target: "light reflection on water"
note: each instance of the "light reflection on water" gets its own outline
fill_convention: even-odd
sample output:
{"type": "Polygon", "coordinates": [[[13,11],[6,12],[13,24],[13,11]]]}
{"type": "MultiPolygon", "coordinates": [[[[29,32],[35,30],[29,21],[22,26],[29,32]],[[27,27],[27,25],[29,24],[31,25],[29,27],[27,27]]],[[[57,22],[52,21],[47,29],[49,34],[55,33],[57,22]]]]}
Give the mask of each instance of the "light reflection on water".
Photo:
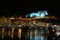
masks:
{"type": "MultiPolygon", "coordinates": [[[[47,40],[47,35],[45,35],[45,32],[44,32],[45,30],[37,30],[36,28],[33,32],[32,30],[30,31],[30,40],[47,40]]],[[[46,34],[47,34],[47,33],[46,34]]]]}
{"type": "Polygon", "coordinates": [[[14,30],[16,28],[12,28],[12,31],[11,36],[13,40],[13,36],[14,30]]]}
{"type": "Polygon", "coordinates": [[[2,28],[2,40],[4,37],[4,29],[6,28],[2,28]]]}
{"type": "MultiPolygon", "coordinates": [[[[24,35],[31,40],[47,40],[47,35],[45,34],[48,34],[46,30],[42,29],[43,30],[33,29],[34,30],[30,29],[32,30],[27,30],[26,34],[24,35]]],[[[20,28],[17,29],[17,32],[13,32],[15,31],[15,28],[11,28],[10,30],[6,30],[6,28],[2,28],[2,39],[4,39],[4,36],[8,36],[12,38],[13,39],[14,38],[14,34],[18,35],[15,37],[18,37],[20,40],[22,35],[20,35],[24,33],[22,33],[22,29],[20,28]]]]}
{"type": "Polygon", "coordinates": [[[20,40],[21,38],[21,29],[18,29],[18,36],[20,40]]]}

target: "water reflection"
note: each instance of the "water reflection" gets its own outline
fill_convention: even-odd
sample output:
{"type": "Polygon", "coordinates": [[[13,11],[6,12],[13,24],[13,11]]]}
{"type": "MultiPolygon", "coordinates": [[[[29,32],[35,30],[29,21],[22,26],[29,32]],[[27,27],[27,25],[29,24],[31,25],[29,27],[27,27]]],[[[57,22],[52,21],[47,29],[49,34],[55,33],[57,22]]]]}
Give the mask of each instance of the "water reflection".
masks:
{"type": "Polygon", "coordinates": [[[2,40],[4,37],[4,29],[6,28],[2,28],[2,40]]]}
{"type": "Polygon", "coordinates": [[[18,29],[18,36],[20,40],[21,38],[21,29],[18,29]]]}
{"type": "Polygon", "coordinates": [[[20,28],[16,28],[12,27],[14,28],[0,28],[0,39],[2,36],[2,39],[8,39],[9,38],[13,40],[23,40],[21,39],[26,40],[24,39],[29,40],[47,40],[48,32],[47,30],[43,28],[44,29],[26,29],[20,28]]]}
{"type": "Polygon", "coordinates": [[[45,34],[48,34],[46,30],[42,29],[41,30],[35,29],[36,30],[31,30],[30,33],[30,40],[47,40],[47,36],[49,36],[45,34]]]}
{"type": "Polygon", "coordinates": [[[12,31],[11,36],[13,40],[13,36],[14,30],[16,28],[12,28],[12,31]]]}

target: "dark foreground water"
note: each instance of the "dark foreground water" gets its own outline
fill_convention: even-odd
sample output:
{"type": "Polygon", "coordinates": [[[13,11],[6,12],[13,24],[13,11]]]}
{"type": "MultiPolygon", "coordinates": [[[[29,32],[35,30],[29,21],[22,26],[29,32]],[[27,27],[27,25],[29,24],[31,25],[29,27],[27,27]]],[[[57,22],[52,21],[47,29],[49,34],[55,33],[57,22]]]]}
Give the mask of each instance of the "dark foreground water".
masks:
{"type": "Polygon", "coordinates": [[[31,29],[27,28],[0,28],[0,39],[3,40],[47,40],[48,36],[48,30],[47,30],[44,28],[40,29],[36,29],[32,28],[31,29]]]}

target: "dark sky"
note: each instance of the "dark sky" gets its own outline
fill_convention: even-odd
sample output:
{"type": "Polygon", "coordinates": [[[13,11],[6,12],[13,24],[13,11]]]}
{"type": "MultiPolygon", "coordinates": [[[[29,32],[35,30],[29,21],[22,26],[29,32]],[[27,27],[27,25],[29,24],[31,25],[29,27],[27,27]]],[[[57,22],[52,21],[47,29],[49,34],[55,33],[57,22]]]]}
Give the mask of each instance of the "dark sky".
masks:
{"type": "Polygon", "coordinates": [[[6,1],[0,1],[0,7],[1,5],[0,9],[1,7],[0,11],[1,9],[0,16],[11,16],[15,15],[22,16],[24,17],[25,15],[30,13],[31,12],[36,12],[40,10],[44,10],[48,11],[49,15],[53,15],[60,18],[60,13],[59,15],[60,11],[60,7],[59,3],[60,5],[59,1],[55,0],[57,1],[53,0],[55,1],[49,0],[51,1],[47,0],[18,0],[14,1],[12,0],[8,1],[4,0],[6,1]]]}

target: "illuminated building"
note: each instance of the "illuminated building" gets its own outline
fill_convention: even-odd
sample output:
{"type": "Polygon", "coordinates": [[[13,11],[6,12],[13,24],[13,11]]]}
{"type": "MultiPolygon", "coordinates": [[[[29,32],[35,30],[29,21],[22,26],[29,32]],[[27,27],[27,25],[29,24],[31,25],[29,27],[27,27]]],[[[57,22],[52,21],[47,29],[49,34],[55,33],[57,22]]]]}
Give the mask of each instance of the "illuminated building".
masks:
{"type": "Polygon", "coordinates": [[[26,17],[30,16],[31,17],[39,18],[44,17],[49,14],[46,12],[48,11],[37,11],[39,12],[34,13],[36,12],[31,13],[28,15],[26,15],[26,17]]]}
{"type": "Polygon", "coordinates": [[[57,21],[60,22],[58,18],[57,20],[57,18],[53,16],[49,16],[47,11],[37,11],[39,12],[34,12],[27,15],[26,14],[26,18],[19,17],[15,18],[15,17],[6,18],[4,17],[0,18],[0,24],[4,25],[2,23],[6,24],[5,25],[9,23],[9,19],[10,20],[10,24],[13,25],[13,24],[16,25],[29,25],[27,24],[31,25],[34,24],[35,25],[42,26],[40,25],[45,26],[43,25],[47,26],[48,24],[48,26],[54,23],[58,24],[56,23],[57,21]],[[29,16],[30,16],[30,17],[29,18],[29,16]]]}

